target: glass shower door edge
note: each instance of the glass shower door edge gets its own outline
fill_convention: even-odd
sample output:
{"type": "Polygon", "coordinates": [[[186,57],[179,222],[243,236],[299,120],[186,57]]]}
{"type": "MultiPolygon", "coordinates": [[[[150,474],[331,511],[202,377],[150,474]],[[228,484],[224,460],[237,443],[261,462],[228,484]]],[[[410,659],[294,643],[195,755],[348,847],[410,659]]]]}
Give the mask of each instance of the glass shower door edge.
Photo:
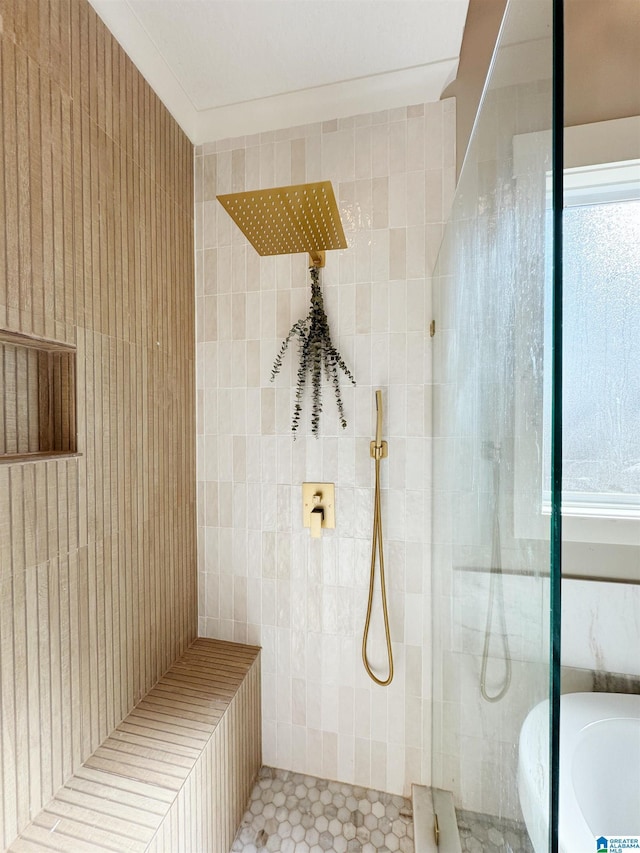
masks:
{"type": "Polygon", "coordinates": [[[553,274],[552,325],[551,498],[550,562],[550,658],[549,783],[549,853],[558,853],[559,801],[560,697],[561,685],[561,603],[562,583],[561,560],[562,534],[561,500],[562,478],[562,341],[563,295],[562,260],[563,254],[564,103],[564,0],[553,0],[552,157],[553,274]]]}

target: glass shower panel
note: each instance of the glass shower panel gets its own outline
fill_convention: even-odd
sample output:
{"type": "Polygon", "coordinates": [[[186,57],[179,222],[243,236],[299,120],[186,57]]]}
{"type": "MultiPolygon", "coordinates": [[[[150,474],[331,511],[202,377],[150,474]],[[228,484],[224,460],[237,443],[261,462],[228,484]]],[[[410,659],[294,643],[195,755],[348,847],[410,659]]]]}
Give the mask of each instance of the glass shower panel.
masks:
{"type": "Polygon", "coordinates": [[[549,622],[550,526],[547,473],[551,465],[543,428],[545,411],[545,269],[549,269],[549,177],[552,167],[552,0],[510,0],[483,100],[462,171],[434,277],[433,497],[432,566],[433,646],[433,787],[452,792],[461,838],[476,838],[482,849],[526,850],[547,851],[548,795],[518,760],[521,729],[531,711],[526,750],[530,762],[538,754],[548,761],[548,704],[550,676],[549,622]]]}

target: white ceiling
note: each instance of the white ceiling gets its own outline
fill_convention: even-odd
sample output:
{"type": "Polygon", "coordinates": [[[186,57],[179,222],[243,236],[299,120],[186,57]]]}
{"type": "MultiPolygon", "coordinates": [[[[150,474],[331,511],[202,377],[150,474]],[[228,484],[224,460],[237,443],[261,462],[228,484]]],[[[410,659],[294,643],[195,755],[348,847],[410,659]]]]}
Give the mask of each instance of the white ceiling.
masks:
{"type": "Polygon", "coordinates": [[[91,0],[93,6],[191,139],[197,143],[436,99],[455,75],[469,0],[91,0]]]}

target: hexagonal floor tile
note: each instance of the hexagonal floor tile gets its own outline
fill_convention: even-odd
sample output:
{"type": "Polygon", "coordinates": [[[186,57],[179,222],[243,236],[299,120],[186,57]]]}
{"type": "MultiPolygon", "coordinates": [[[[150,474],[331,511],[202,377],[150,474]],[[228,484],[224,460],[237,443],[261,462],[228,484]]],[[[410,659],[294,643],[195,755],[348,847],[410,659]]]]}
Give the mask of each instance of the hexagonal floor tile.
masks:
{"type": "Polygon", "coordinates": [[[410,804],[401,797],[364,788],[265,767],[261,770],[233,845],[232,853],[342,853],[413,853],[413,827],[410,819],[400,815],[410,804]]]}

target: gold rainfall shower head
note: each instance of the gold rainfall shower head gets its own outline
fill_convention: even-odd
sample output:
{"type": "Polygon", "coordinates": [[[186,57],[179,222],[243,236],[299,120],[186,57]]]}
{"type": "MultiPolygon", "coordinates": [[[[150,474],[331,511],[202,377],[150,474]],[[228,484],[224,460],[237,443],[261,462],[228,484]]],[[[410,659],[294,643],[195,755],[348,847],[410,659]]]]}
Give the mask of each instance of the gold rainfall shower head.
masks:
{"type": "Polygon", "coordinates": [[[259,254],[263,256],[303,252],[309,252],[311,266],[324,266],[324,251],[348,248],[331,181],[318,182],[222,195],[217,198],[259,254]]]}

